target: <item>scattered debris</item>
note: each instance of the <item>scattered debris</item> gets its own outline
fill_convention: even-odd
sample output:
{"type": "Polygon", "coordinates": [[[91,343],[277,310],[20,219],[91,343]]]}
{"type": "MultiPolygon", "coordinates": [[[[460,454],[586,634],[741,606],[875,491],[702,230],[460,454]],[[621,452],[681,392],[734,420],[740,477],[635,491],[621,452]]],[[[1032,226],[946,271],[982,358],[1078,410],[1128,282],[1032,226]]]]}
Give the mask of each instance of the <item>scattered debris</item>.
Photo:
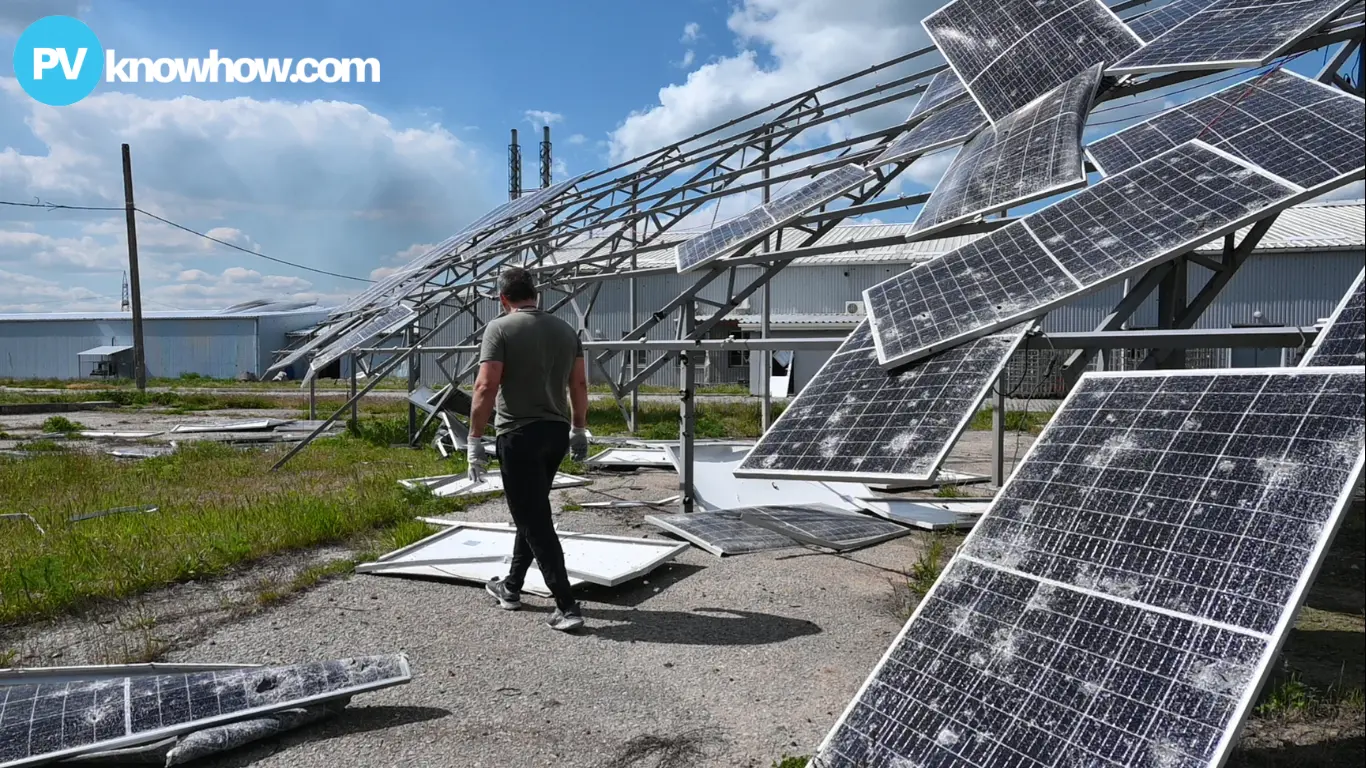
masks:
{"type": "MultiPolygon", "coordinates": [[[[426,488],[438,497],[459,497],[503,492],[503,483],[501,475],[496,472],[490,472],[479,482],[472,481],[467,474],[458,474],[399,480],[400,485],[408,489],[426,488]]],[[[552,482],[552,488],[564,488],[586,485],[591,481],[581,477],[558,472],[552,482]]]]}
{"type": "Polygon", "coordinates": [[[0,513],[0,520],[26,521],[32,524],[38,531],[42,535],[46,536],[46,531],[37,521],[33,516],[27,513],[0,513]]]}
{"type": "Polygon", "coordinates": [[[68,522],[74,523],[115,515],[131,513],[149,513],[159,511],[159,507],[152,505],[142,505],[140,506],[128,506],[108,509],[92,513],[80,514],[74,515],[68,518],[68,522]]]}

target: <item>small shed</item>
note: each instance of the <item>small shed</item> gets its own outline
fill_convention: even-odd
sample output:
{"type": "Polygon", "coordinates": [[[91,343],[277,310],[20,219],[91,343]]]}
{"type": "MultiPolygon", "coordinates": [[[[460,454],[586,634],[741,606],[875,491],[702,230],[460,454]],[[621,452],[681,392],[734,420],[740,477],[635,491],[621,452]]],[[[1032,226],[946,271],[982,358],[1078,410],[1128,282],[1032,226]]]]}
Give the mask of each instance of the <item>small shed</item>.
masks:
{"type": "Polygon", "coordinates": [[[101,378],[132,378],[134,374],[134,362],[133,347],[126,345],[104,345],[81,351],[77,356],[82,376],[101,378]]]}

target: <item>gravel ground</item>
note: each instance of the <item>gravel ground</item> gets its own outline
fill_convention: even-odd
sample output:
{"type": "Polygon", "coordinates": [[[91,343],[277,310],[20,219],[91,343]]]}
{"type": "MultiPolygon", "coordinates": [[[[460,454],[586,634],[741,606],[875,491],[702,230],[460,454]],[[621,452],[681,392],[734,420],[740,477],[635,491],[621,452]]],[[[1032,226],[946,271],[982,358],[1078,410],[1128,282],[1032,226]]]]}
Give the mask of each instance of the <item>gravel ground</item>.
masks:
{"type": "MultiPolygon", "coordinates": [[[[574,637],[558,634],[544,626],[551,601],[527,597],[522,612],[502,613],[476,585],[359,575],[326,584],[277,609],[218,628],[173,658],[185,661],[246,661],[272,663],[393,651],[407,652],[415,674],[412,684],[355,698],[347,714],[304,731],[227,756],[211,765],[316,766],[464,765],[469,766],[623,766],[698,765],[766,767],[784,754],[809,754],[902,625],[892,581],[917,555],[922,540],[912,536],[842,557],[796,549],[719,559],[692,547],[670,565],[624,587],[583,591],[587,631],[574,637]],[[670,751],[683,760],[661,760],[670,751]]],[[[647,510],[561,512],[557,523],[568,530],[663,537],[641,522],[647,510]]],[[[601,478],[595,484],[617,496],[655,500],[673,492],[677,478],[665,472],[601,478]]],[[[469,510],[463,517],[483,522],[507,519],[500,499],[469,510]]],[[[559,492],[563,501],[607,498],[582,488],[559,492]]]]}

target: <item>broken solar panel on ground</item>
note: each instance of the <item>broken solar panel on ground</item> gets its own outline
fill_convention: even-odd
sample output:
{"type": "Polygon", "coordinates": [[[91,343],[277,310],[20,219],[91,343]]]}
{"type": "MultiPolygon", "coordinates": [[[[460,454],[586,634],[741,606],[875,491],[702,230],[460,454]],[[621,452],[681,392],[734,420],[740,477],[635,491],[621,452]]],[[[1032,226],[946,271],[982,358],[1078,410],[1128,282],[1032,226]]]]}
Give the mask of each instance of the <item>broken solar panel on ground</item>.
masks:
{"type": "Polygon", "coordinates": [[[1307,191],[1286,184],[1255,167],[1194,140],[1095,185],[938,258],[864,291],[880,363],[889,370],[1021,321],[1034,318],[1063,303],[1151,267],[1296,202],[1307,191]]]}
{"type": "Polygon", "coordinates": [[[915,220],[913,231],[923,236],[983,215],[1085,185],[1086,180],[1081,143],[1084,124],[1101,79],[1101,68],[1095,65],[1068,81],[1037,101],[1001,119],[976,136],[958,153],[915,220]]]}
{"type": "Polygon", "coordinates": [[[869,482],[932,480],[956,439],[967,426],[981,402],[1028,331],[1028,324],[969,342],[890,374],[880,367],[867,320],[863,321],[809,382],[749,452],[735,472],[737,477],[778,477],[869,482]]]}
{"type": "Polygon", "coordinates": [[[785,535],[753,524],[743,519],[743,515],[748,511],[756,509],[782,509],[782,507],[743,507],[739,508],[669,515],[646,515],[644,521],[694,544],[706,551],[719,557],[795,547],[798,543],[785,535]]]}
{"type": "Polygon", "coordinates": [[[994,123],[1095,65],[1111,63],[1139,49],[1142,41],[1099,0],[954,0],[925,18],[922,23],[934,42],[984,112],[994,123]]]}
{"type": "Polygon", "coordinates": [[[821,504],[807,504],[782,507],[773,506],[748,508],[742,512],[741,519],[745,522],[780,534],[800,543],[841,552],[870,546],[906,535],[911,531],[905,527],[882,519],[821,504]]]}
{"type": "Polygon", "coordinates": [[[1151,768],[1197,768],[1221,764],[1293,618],[1361,473],[1366,422],[1366,369],[1359,367],[1087,374],[1069,396],[822,745],[813,766],[875,768],[907,765],[1018,766],[1118,765],[1151,768]]]}
{"type": "Polygon", "coordinates": [[[406,683],[411,678],[407,660],[401,654],[307,663],[284,667],[252,668],[171,674],[155,674],[49,684],[18,682],[0,686],[0,768],[49,762],[83,753],[138,745],[275,710],[349,696],[356,693],[406,683]]]}

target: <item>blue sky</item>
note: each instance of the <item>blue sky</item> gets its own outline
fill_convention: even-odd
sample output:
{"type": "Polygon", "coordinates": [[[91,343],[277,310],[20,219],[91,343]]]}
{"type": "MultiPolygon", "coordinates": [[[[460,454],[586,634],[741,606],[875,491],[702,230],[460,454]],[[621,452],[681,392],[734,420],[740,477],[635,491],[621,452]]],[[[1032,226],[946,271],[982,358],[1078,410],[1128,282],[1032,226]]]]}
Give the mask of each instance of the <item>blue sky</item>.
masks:
{"type": "MultiPolygon", "coordinates": [[[[543,122],[551,122],[558,179],[608,166],[814,86],[926,45],[920,22],[941,0],[524,0],[513,5],[463,0],[173,2],[168,0],[0,0],[0,200],[99,206],[122,204],[119,143],[131,144],[139,207],[245,248],[332,272],[376,279],[507,197],[506,152],[509,128],[521,130],[525,187],[537,186],[536,144],[543,122]],[[48,14],[77,15],[120,57],[204,57],[214,48],[224,57],[374,57],[382,66],[382,82],[362,84],[100,84],[93,95],[69,107],[43,107],[22,92],[13,78],[10,52],[24,26],[48,14]]],[[[116,309],[126,251],[122,213],[31,210],[0,206],[0,312],[116,309]]],[[[336,302],[365,285],[274,264],[142,218],[138,227],[145,301],[151,309],[213,308],[261,296],[336,302]]],[[[900,193],[928,190],[954,155],[951,151],[920,161],[897,181],[900,193]]],[[[839,128],[862,133],[901,121],[911,104],[898,102],[839,128]]],[[[1109,113],[1139,116],[1171,105],[1159,100],[1109,113]]],[[[885,221],[910,220],[915,209],[878,214],[885,221]]],[[[747,201],[722,204],[723,217],[741,213],[747,201]]],[[[1312,73],[1319,63],[1304,59],[1294,67],[1312,73]]]]}

